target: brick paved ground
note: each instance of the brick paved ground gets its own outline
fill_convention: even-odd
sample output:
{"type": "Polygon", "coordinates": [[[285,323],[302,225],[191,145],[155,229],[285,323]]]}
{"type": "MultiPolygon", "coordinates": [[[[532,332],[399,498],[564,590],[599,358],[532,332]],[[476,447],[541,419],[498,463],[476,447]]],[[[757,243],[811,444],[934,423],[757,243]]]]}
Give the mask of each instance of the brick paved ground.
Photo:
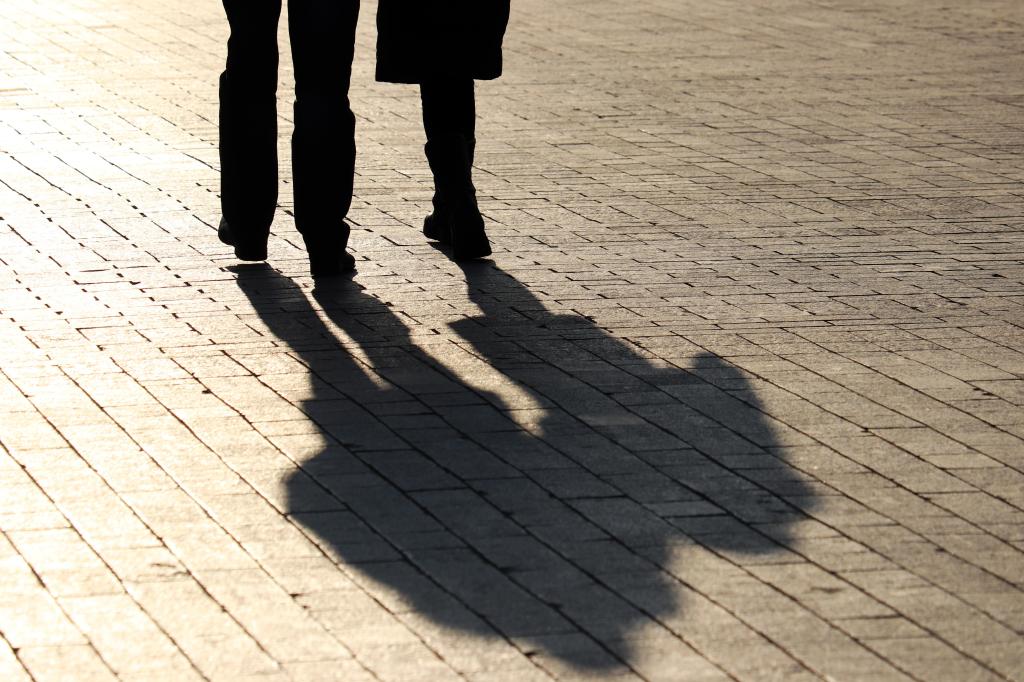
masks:
{"type": "MultiPolygon", "coordinates": [[[[492,263],[460,269],[417,232],[430,197],[414,88],[372,84],[373,3],[364,4],[353,97],[359,120],[354,280],[314,291],[297,243],[285,184],[268,265],[240,266],[217,240],[216,84],[227,29],[216,1],[5,0],[0,42],[0,680],[722,680],[1024,680],[1024,108],[1024,5],[1017,0],[969,1],[516,0],[503,81],[480,86],[479,189],[497,249],[492,263]]],[[[281,157],[287,158],[288,105],[282,105],[281,157]]]]}

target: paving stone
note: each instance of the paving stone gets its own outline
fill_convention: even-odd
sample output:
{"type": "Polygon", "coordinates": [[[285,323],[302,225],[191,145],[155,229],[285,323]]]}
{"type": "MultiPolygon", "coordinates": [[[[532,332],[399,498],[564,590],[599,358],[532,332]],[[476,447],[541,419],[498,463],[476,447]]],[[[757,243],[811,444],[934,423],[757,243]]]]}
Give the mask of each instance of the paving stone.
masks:
{"type": "Polygon", "coordinates": [[[196,576],[206,593],[219,602],[227,612],[240,622],[245,623],[246,629],[276,661],[311,661],[350,658],[351,654],[318,623],[307,615],[298,604],[263,572],[255,570],[230,570],[226,571],[206,571],[196,576]]]}
{"type": "Polygon", "coordinates": [[[2,568],[5,588],[3,600],[0,604],[0,621],[7,645],[16,650],[22,647],[76,645],[86,644],[82,634],[70,621],[53,596],[43,588],[27,563],[4,538],[1,546],[4,550],[2,568]]]}
{"type": "Polygon", "coordinates": [[[174,643],[127,594],[62,598],[61,603],[76,624],[89,639],[103,658],[118,675],[132,675],[176,673],[183,679],[201,679],[200,675],[174,643]],[[125,638],[130,638],[132,647],[124,647],[125,638]]]}
{"type": "MultiPolygon", "coordinates": [[[[112,681],[118,679],[91,645],[77,645],[25,647],[18,650],[18,657],[30,673],[33,679],[42,681],[67,679],[70,671],[74,671],[74,678],[86,681],[112,681]]],[[[9,679],[19,680],[15,671],[11,671],[9,679]]],[[[5,669],[5,679],[9,678],[5,669]]],[[[22,679],[31,679],[27,675],[22,679]]]]}
{"type": "Polygon", "coordinates": [[[277,664],[267,656],[258,643],[207,594],[197,582],[190,580],[170,580],[164,581],[129,584],[128,591],[168,634],[201,672],[208,677],[226,679],[272,673],[277,670],[277,664]]]}
{"type": "Polygon", "coordinates": [[[59,598],[67,596],[86,596],[123,593],[123,588],[118,579],[78,535],[69,529],[39,530],[8,533],[14,546],[32,567],[34,572],[42,581],[48,592],[59,598]]]}
{"type": "MultiPolygon", "coordinates": [[[[289,662],[282,667],[285,674],[284,679],[297,679],[327,682],[361,682],[375,680],[374,675],[358,662],[350,660],[332,660],[330,661],[302,662],[289,662]]],[[[261,675],[259,679],[266,677],[261,675]]]]}
{"type": "Polygon", "coordinates": [[[890,639],[872,642],[872,647],[901,668],[916,676],[928,678],[943,678],[969,680],[995,680],[1000,678],[996,674],[973,661],[958,656],[947,646],[941,642],[926,638],[890,639]]]}

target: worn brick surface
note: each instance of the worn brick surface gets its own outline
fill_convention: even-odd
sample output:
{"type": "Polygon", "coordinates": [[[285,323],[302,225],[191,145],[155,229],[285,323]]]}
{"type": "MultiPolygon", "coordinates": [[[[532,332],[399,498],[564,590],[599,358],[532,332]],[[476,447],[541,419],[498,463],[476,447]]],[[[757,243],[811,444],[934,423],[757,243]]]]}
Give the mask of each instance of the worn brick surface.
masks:
{"type": "Polygon", "coordinates": [[[373,1],[363,4],[352,93],[360,148],[352,219],[356,277],[314,289],[292,220],[288,152],[292,69],[285,53],[280,94],[282,193],[267,264],[241,266],[217,239],[216,86],[228,30],[219,3],[6,0],[0,13],[0,668],[2,680],[691,680],[1024,680],[1024,52],[1024,5],[1016,0],[970,2],[613,0],[515,1],[503,80],[481,84],[477,184],[496,250],[492,261],[460,268],[418,233],[431,196],[415,87],[373,84],[373,1]]]}

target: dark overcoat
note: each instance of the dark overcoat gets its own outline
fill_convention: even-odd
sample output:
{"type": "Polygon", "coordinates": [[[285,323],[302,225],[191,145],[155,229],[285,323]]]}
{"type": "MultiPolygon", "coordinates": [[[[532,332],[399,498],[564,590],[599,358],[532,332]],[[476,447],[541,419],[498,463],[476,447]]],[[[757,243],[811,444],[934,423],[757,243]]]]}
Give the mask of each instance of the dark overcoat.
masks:
{"type": "Polygon", "coordinates": [[[425,80],[452,78],[494,79],[502,74],[502,42],[510,14],[510,0],[379,0],[377,18],[378,31],[376,77],[378,81],[405,83],[421,83],[425,80]]]}

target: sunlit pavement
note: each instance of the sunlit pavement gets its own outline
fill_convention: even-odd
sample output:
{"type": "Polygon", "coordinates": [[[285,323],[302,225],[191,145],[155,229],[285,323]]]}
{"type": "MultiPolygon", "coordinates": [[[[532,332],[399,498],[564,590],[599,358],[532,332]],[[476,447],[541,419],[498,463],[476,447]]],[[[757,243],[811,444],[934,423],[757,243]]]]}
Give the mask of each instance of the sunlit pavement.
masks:
{"type": "Polygon", "coordinates": [[[289,212],[290,62],[283,61],[281,99],[282,198],[267,264],[239,265],[217,238],[216,83],[228,30],[219,3],[5,0],[0,16],[0,680],[679,680],[1024,680],[1024,161],[1024,2],[688,0],[515,0],[502,81],[481,84],[477,183],[495,247],[494,260],[461,268],[418,232],[431,199],[415,87],[373,84],[373,2],[363,6],[352,98],[360,122],[354,227],[355,278],[314,288],[289,212]]]}

